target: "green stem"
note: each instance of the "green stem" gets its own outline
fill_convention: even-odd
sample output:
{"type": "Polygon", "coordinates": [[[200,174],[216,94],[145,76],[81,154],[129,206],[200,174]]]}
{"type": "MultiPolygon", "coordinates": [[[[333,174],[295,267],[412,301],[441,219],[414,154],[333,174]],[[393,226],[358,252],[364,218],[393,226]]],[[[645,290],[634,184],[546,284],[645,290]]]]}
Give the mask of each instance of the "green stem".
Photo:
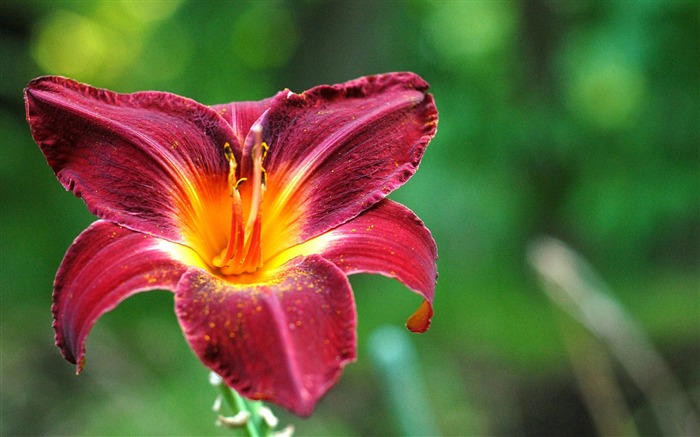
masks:
{"type": "Polygon", "coordinates": [[[260,437],[268,435],[267,430],[259,430],[262,424],[258,413],[259,407],[259,402],[248,402],[233,389],[227,385],[222,381],[220,381],[213,385],[217,385],[224,399],[231,409],[234,416],[240,412],[247,412],[251,415],[242,428],[245,430],[245,435],[249,437],[260,437]]]}
{"type": "MultiPolygon", "coordinates": [[[[246,399],[236,392],[236,390],[230,387],[215,373],[211,371],[210,376],[210,383],[214,386],[219,388],[221,395],[214,407],[215,411],[219,413],[221,406],[221,400],[225,400],[232,412],[233,416],[229,417],[219,416],[220,423],[229,427],[235,430],[237,435],[244,435],[248,437],[267,437],[271,436],[277,425],[278,421],[270,409],[265,406],[262,401],[255,401],[246,399]],[[238,417],[234,420],[230,420],[241,413],[247,413],[247,418],[238,417]]],[[[291,435],[292,428],[286,429],[287,435],[291,435]]]]}

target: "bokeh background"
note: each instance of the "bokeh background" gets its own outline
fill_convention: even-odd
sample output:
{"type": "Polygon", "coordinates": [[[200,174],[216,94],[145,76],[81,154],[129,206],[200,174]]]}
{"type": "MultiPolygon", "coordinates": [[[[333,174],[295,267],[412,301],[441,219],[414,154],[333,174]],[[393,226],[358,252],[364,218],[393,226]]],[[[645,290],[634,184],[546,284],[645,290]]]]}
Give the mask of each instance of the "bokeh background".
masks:
{"type": "Polygon", "coordinates": [[[50,310],[52,279],[68,245],[93,219],[80,201],[62,189],[31,139],[24,117],[22,89],[33,76],[58,74],[125,93],[153,89],[173,92],[210,104],[267,97],[286,87],[298,92],[321,83],[337,83],[367,74],[404,70],[417,72],[430,82],[440,113],[439,129],[414,179],[391,196],[412,208],[430,227],[439,246],[439,277],[432,329],[422,336],[397,331],[421,299],[387,278],[359,275],[352,278],[359,312],[359,356],[309,419],[302,420],[274,407],[283,424],[294,424],[298,435],[388,435],[405,434],[490,435],[691,434],[700,392],[700,178],[700,6],[696,1],[312,1],[5,1],[0,2],[1,220],[1,434],[6,435],[230,435],[230,430],[215,428],[211,406],[216,395],[204,368],[186,345],[172,310],[172,295],[156,291],[132,297],[97,324],[88,342],[87,366],[79,378],[53,345],[50,310]]]}

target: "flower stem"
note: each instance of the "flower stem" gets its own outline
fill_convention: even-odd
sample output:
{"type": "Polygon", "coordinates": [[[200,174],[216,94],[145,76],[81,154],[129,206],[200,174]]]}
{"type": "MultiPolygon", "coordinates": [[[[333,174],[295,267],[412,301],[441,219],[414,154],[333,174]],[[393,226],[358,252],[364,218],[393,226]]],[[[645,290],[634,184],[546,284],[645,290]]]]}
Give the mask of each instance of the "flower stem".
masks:
{"type": "Polygon", "coordinates": [[[234,416],[238,413],[247,411],[251,413],[250,418],[247,419],[245,423],[245,429],[248,437],[261,437],[261,434],[256,427],[253,419],[253,415],[251,411],[249,411],[247,403],[236,391],[232,389],[222,382],[219,386],[221,392],[226,402],[231,408],[233,410],[234,416]]]}
{"type": "MultiPolygon", "coordinates": [[[[227,417],[219,415],[218,424],[227,426],[243,432],[242,434],[248,437],[261,437],[270,436],[277,424],[277,420],[269,409],[260,401],[247,400],[226,384],[223,381],[218,375],[212,373],[210,376],[210,382],[220,390],[221,396],[231,409],[233,416],[227,417]]],[[[217,405],[214,410],[219,413],[220,405],[217,405]]]]}

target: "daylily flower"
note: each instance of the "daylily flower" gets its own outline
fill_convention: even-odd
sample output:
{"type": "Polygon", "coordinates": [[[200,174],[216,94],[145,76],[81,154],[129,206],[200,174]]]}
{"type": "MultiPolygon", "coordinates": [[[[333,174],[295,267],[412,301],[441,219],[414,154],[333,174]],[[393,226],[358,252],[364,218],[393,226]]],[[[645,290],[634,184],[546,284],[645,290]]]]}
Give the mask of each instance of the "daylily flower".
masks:
{"type": "Polygon", "coordinates": [[[436,275],[436,246],[428,230],[410,209],[384,198],[413,175],[436,129],[437,112],[425,81],[410,72],[365,77],[335,86],[318,86],[299,95],[287,90],[260,102],[239,102],[209,107],[186,98],[164,92],[116,93],[55,76],[34,79],[25,90],[26,114],[34,138],[63,186],[79,197],[98,218],[69,247],[54,282],[53,311],[56,342],[66,359],[83,369],[86,335],[100,316],[131,295],[156,288],[174,291],[175,311],[187,341],[201,361],[245,397],[272,401],[300,415],[309,415],[320,397],[337,381],[344,365],[356,357],[356,310],[347,275],[362,272],[378,273],[397,279],[424,299],[418,310],[408,319],[407,328],[420,333],[429,328],[436,275]]]}

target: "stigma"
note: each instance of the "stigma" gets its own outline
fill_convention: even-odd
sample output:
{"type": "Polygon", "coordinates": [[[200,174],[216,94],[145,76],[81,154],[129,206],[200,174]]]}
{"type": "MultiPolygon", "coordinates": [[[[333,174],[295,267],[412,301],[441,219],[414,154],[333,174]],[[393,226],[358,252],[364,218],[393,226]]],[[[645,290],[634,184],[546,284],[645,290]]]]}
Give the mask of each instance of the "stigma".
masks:
{"type": "Polygon", "coordinates": [[[254,136],[254,143],[249,156],[252,166],[252,171],[249,178],[237,178],[236,174],[238,166],[232,149],[229,143],[224,143],[224,154],[229,164],[228,183],[232,209],[230,230],[226,246],[221,252],[213,258],[212,263],[223,275],[239,275],[245,273],[251,273],[263,266],[261,242],[262,203],[265,191],[266,174],[263,165],[268,149],[267,144],[262,141],[262,131],[260,126],[254,126],[251,130],[254,136]],[[249,185],[242,196],[241,188],[244,184],[249,185]]]}

